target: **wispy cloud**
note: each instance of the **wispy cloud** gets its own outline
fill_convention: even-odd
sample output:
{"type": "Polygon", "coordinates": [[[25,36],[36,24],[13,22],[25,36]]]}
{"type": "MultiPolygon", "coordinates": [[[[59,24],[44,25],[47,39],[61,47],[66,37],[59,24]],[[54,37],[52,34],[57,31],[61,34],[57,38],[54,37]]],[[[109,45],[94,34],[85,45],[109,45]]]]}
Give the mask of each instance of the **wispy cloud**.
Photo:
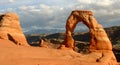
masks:
{"type": "MultiPolygon", "coordinates": [[[[120,25],[119,21],[120,19],[120,4],[119,6],[120,1],[116,0],[1,0],[0,3],[0,12],[5,12],[10,11],[18,13],[19,16],[21,21],[21,24],[24,29],[27,29],[32,28],[33,30],[34,26],[35,26],[39,28],[47,28],[45,27],[52,28],[64,28],[66,23],[66,20],[71,12],[71,11],[76,9],[81,10],[91,10],[95,13],[94,14],[98,21],[106,27],[110,26],[119,25],[120,25]],[[109,24],[110,25],[105,25],[105,24],[109,24]]],[[[82,25],[81,26],[82,28],[82,25]]]]}
{"type": "Polygon", "coordinates": [[[9,0],[10,3],[13,3],[15,1],[13,0],[9,0]]]}

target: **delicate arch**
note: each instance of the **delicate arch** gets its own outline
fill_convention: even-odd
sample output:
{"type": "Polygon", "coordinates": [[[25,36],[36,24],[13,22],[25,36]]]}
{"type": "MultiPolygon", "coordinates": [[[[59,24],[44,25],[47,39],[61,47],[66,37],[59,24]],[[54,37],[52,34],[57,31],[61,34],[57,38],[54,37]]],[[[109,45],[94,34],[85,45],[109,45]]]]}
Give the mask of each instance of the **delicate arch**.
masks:
{"type": "Polygon", "coordinates": [[[72,11],[72,12],[68,18],[66,24],[66,35],[65,36],[63,45],[65,45],[65,47],[74,49],[75,45],[74,47],[74,39],[72,38],[72,34],[76,26],[79,22],[81,22],[86,25],[89,29],[90,35],[91,36],[90,43],[90,48],[91,52],[93,50],[112,50],[112,46],[110,40],[109,40],[107,35],[102,26],[98,23],[94,17],[92,12],[91,11],[87,11],[75,10],[76,11],[72,11]]]}

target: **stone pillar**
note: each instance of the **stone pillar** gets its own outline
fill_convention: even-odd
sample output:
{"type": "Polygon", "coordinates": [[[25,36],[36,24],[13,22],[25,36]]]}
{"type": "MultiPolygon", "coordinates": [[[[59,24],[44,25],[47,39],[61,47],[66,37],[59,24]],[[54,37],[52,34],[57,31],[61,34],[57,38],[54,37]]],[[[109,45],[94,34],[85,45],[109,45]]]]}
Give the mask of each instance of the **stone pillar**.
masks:
{"type": "Polygon", "coordinates": [[[89,21],[91,24],[90,23],[91,27],[89,29],[91,30],[89,31],[91,36],[90,44],[90,48],[91,52],[93,50],[112,50],[112,46],[111,42],[108,37],[105,31],[102,26],[102,25],[99,24],[93,16],[92,15],[89,19],[89,21]]]}

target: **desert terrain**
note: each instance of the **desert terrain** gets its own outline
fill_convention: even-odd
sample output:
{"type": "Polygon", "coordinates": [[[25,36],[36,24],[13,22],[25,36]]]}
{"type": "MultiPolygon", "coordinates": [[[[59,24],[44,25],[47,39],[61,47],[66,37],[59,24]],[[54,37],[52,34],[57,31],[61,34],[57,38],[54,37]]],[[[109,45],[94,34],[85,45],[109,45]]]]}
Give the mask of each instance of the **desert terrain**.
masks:
{"type": "MultiPolygon", "coordinates": [[[[57,49],[52,49],[44,48],[36,47],[22,46],[18,46],[14,45],[14,43],[10,41],[2,40],[0,39],[1,44],[0,45],[0,61],[1,65],[97,65],[95,64],[100,65],[104,65],[109,64],[106,62],[110,60],[105,60],[100,62],[96,60],[100,58],[102,54],[100,53],[95,53],[97,52],[93,53],[95,52],[88,54],[81,54],[76,52],[72,50],[64,49],[63,50],[57,49]]],[[[115,63],[110,62],[113,64],[115,63]]]]}
{"type": "MultiPolygon", "coordinates": [[[[7,13],[0,16],[0,52],[0,64],[3,65],[118,65],[117,60],[112,50],[111,42],[108,39],[104,30],[97,22],[97,21],[91,19],[90,22],[96,22],[96,24],[94,24],[99,26],[97,27],[101,29],[96,29],[89,32],[93,33],[89,35],[91,35],[94,37],[92,42],[98,45],[93,46],[95,45],[91,46],[93,47],[92,52],[90,48],[86,48],[87,52],[86,50],[84,54],[84,52],[85,51],[81,50],[78,48],[85,49],[80,47],[86,45],[87,47],[91,45],[92,44],[84,41],[83,42],[79,41],[74,42],[74,40],[70,39],[73,37],[66,37],[66,39],[65,39],[68,44],[62,44],[63,42],[64,41],[60,41],[60,44],[54,44],[53,42],[58,43],[53,40],[51,43],[51,41],[46,38],[46,39],[42,37],[42,38],[37,41],[37,45],[36,47],[36,43],[30,43],[27,36],[26,38],[22,30],[20,25],[19,18],[17,15],[18,14],[11,13],[7,13]],[[80,46],[82,45],[79,46],[79,42],[81,45],[81,43],[84,45],[80,46]],[[103,39],[99,39],[103,37],[101,36],[105,37],[103,39]],[[76,49],[76,47],[78,43],[79,48],[78,46],[76,49]],[[98,36],[94,36],[96,34],[98,34],[98,36]],[[103,33],[101,33],[97,32],[99,31],[103,33]],[[76,45],[76,46],[73,44],[77,43],[76,45]],[[70,42],[71,45],[69,45],[70,42]],[[96,42],[97,40],[97,44],[96,42]],[[29,41],[29,45],[28,43],[29,41]],[[84,51],[82,52],[80,51],[84,51]],[[95,31],[95,34],[94,33],[95,31]],[[32,45],[34,46],[31,46],[32,45]]],[[[75,14],[71,14],[71,16],[74,16],[78,14],[76,13],[80,13],[84,14],[79,16],[83,16],[84,19],[82,20],[87,20],[86,15],[89,16],[93,16],[91,12],[89,11],[78,11],[74,10],[75,14]],[[85,19],[84,17],[85,15],[85,19]]],[[[92,24],[86,21],[85,22],[91,25],[92,24]]],[[[74,21],[74,19],[69,19],[72,20],[74,21]]],[[[70,33],[68,36],[71,35],[70,33]]],[[[95,18],[93,17],[92,17],[93,19],[95,18]]],[[[117,41],[119,39],[118,37],[117,41]]],[[[75,17],[70,17],[73,18],[75,17]]],[[[68,24],[70,25],[69,22],[68,24]]],[[[53,37],[48,37],[51,38],[53,37]]],[[[32,39],[33,40],[36,38],[32,39]]]]}

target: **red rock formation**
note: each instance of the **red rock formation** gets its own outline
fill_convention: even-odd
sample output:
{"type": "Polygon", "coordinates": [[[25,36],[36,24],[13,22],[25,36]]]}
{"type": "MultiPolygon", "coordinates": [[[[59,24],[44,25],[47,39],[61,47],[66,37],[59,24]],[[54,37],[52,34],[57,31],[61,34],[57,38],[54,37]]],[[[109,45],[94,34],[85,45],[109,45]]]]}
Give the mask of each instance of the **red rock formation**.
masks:
{"type": "Polygon", "coordinates": [[[79,65],[117,65],[117,62],[115,57],[112,51],[112,46],[110,40],[109,40],[107,35],[102,26],[98,23],[94,17],[92,12],[90,11],[82,11],[76,10],[74,11],[73,11],[67,20],[66,27],[66,33],[64,41],[64,45],[63,45],[60,47],[64,49],[65,47],[69,48],[74,49],[75,45],[74,47],[74,39],[72,37],[72,33],[74,30],[76,26],[79,22],[81,22],[86,25],[89,29],[90,34],[91,36],[90,45],[90,49],[91,53],[87,54],[89,55],[81,56],[80,60],[81,64],[79,65]]]}
{"type": "Polygon", "coordinates": [[[7,14],[0,15],[0,38],[3,39],[9,40],[13,42],[18,45],[23,45],[28,46],[28,44],[24,35],[20,26],[20,24],[18,16],[14,13],[5,13],[7,14]]]}
{"type": "Polygon", "coordinates": [[[72,48],[73,50],[74,46],[74,39],[72,37],[72,33],[74,30],[76,26],[79,22],[81,22],[87,26],[89,28],[91,37],[90,44],[90,48],[91,52],[93,50],[112,50],[112,46],[110,40],[109,40],[107,35],[102,26],[98,23],[94,17],[92,12],[90,11],[82,11],[77,10],[73,11],[67,20],[66,27],[66,33],[64,41],[64,45],[69,48],[72,48]]]}

